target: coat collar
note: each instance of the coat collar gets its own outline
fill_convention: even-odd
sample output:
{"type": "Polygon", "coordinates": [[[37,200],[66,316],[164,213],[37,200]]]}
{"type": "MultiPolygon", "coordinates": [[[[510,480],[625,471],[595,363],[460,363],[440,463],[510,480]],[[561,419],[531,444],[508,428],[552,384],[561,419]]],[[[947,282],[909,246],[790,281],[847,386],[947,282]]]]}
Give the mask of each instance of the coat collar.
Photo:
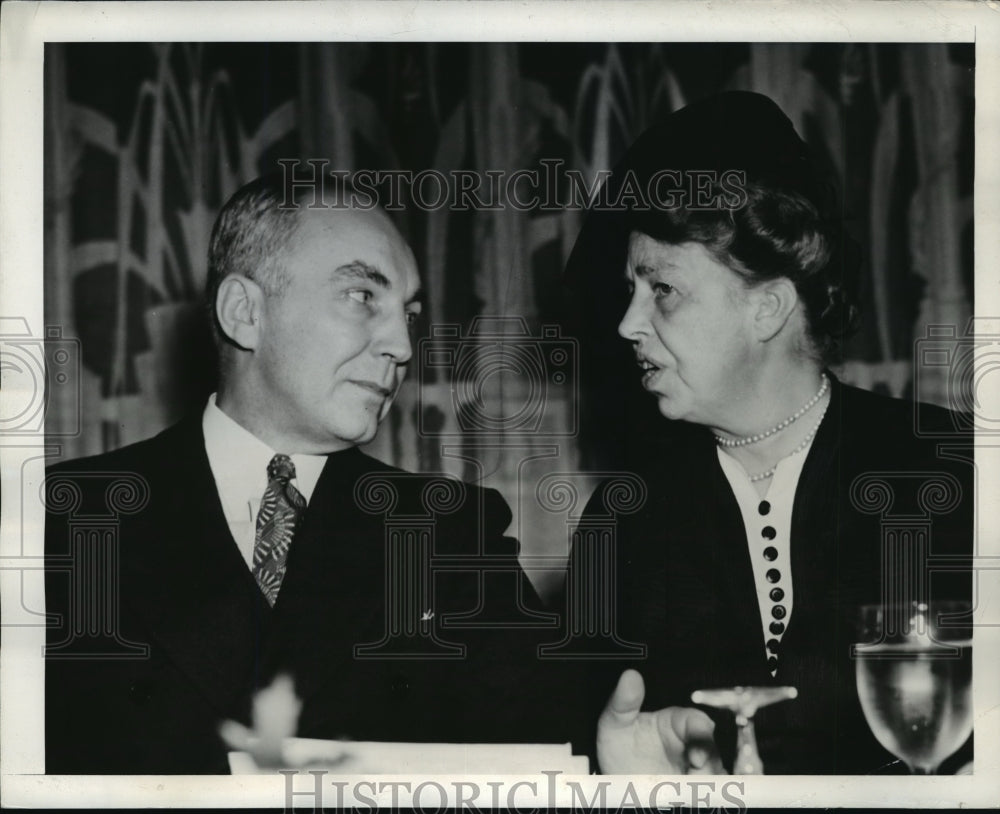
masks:
{"type": "Polygon", "coordinates": [[[273,610],[268,606],[230,533],[206,453],[200,414],[171,427],[144,446],[135,466],[150,484],[150,504],[133,521],[121,523],[123,601],[142,616],[154,648],[159,648],[212,700],[222,715],[247,718],[252,690],[268,679],[267,666],[276,617],[286,605],[293,611],[298,571],[307,571],[317,563],[316,548],[331,542],[322,530],[332,527],[331,508],[342,503],[347,511],[352,500],[345,492],[361,471],[375,463],[356,448],[329,455],[310,502],[303,534],[297,535],[283,589],[273,610]]]}
{"type": "MultiPolygon", "coordinates": [[[[696,437],[699,453],[692,455],[692,460],[704,461],[708,469],[705,475],[710,486],[709,493],[724,496],[714,510],[701,518],[706,536],[717,541],[718,559],[717,566],[724,601],[731,609],[734,640],[753,643],[752,654],[746,661],[754,666],[744,680],[767,684],[775,681],[767,669],[762,643],[757,599],[752,567],[742,518],[737,501],[717,459],[716,443],[712,434],[707,430],[696,437]],[[740,533],[734,536],[731,531],[739,529],[740,533]]],[[[845,388],[831,372],[825,371],[830,380],[831,398],[826,415],[807,454],[796,488],[791,521],[791,535],[798,543],[792,555],[792,574],[797,597],[824,589],[830,558],[836,556],[836,537],[815,528],[815,517],[834,517],[836,509],[830,502],[836,500],[837,490],[830,488],[840,445],[840,429],[844,411],[845,388]],[[810,551],[803,551],[803,544],[810,546],[810,551]]],[[[803,618],[806,607],[813,603],[796,602],[785,638],[787,642],[795,629],[813,622],[803,618]]]]}
{"type": "Polygon", "coordinates": [[[293,670],[297,694],[307,701],[321,691],[337,673],[354,668],[354,646],[364,644],[362,631],[385,626],[386,601],[370,589],[370,575],[377,574],[379,587],[385,583],[386,530],[385,513],[364,511],[364,475],[391,469],[354,448],[331,454],[317,485],[307,512],[290,551],[288,569],[273,614],[274,633],[265,666],[268,675],[278,670],[293,670]]]}
{"type": "Polygon", "coordinates": [[[144,618],[154,649],[160,648],[215,704],[223,715],[241,715],[247,712],[238,706],[269,624],[270,611],[229,532],[209,465],[198,415],[171,428],[146,445],[140,465],[150,484],[150,503],[134,522],[121,525],[123,600],[144,618]]]}

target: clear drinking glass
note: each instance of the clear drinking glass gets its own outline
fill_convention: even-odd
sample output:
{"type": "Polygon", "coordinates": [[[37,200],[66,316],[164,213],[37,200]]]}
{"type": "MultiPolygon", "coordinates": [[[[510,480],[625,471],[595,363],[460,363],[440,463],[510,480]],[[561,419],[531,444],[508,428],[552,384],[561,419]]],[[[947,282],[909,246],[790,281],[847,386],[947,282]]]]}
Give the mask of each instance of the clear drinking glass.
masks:
{"type": "Polygon", "coordinates": [[[863,712],[876,739],[889,751],[905,762],[913,774],[934,774],[942,762],[962,746],[972,733],[972,662],[971,607],[968,602],[911,602],[863,606],[860,611],[860,643],[853,648],[858,693],[863,712]]]}

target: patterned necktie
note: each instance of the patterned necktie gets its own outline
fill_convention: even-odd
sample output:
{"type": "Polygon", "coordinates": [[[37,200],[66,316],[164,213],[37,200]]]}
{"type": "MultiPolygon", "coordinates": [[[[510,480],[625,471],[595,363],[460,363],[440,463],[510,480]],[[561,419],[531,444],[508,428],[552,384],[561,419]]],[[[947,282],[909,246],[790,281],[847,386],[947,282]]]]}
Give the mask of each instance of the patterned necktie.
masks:
{"type": "Polygon", "coordinates": [[[289,456],[277,453],[271,460],[267,468],[268,482],[257,517],[253,564],[254,577],[270,605],[274,606],[285,572],[288,553],[296,527],[306,507],[306,502],[302,495],[290,482],[295,476],[295,466],[289,456]]]}

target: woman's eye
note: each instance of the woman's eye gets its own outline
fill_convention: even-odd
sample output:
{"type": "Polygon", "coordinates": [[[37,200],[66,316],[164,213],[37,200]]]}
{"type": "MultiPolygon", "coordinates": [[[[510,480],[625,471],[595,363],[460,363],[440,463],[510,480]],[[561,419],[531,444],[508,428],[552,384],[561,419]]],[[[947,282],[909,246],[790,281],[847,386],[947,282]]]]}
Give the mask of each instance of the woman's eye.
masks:
{"type": "Polygon", "coordinates": [[[657,282],[652,286],[655,296],[667,296],[673,293],[676,289],[668,283],[657,282]]]}
{"type": "Polygon", "coordinates": [[[419,320],[420,316],[420,312],[410,311],[406,313],[406,321],[408,325],[413,325],[419,320]]]}

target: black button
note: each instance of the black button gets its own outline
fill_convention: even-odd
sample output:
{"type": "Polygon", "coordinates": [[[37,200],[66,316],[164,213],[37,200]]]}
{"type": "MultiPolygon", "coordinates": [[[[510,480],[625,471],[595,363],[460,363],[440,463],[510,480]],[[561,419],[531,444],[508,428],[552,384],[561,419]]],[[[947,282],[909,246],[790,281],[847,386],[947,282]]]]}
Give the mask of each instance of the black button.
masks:
{"type": "Polygon", "coordinates": [[[770,596],[771,600],[777,602],[781,601],[784,597],[784,593],[783,589],[779,588],[773,588],[770,592],[770,596]]]}
{"type": "Polygon", "coordinates": [[[783,633],[785,629],[785,626],[783,622],[775,621],[770,623],[769,628],[770,632],[775,635],[779,635],[783,633]]]}
{"type": "Polygon", "coordinates": [[[775,560],[778,556],[778,552],[776,548],[772,546],[767,546],[763,551],[763,555],[766,560],[770,562],[775,560]]]}
{"type": "Polygon", "coordinates": [[[760,514],[765,515],[769,514],[771,507],[770,503],[765,500],[760,502],[758,509],[760,514]]]}
{"type": "Polygon", "coordinates": [[[767,581],[771,583],[775,583],[779,581],[781,577],[780,571],[777,569],[769,569],[766,573],[766,577],[767,581]]]}
{"type": "Polygon", "coordinates": [[[773,653],[777,653],[780,644],[777,639],[771,638],[773,639],[768,640],[766,644],[767,650],[773,653]]]}
{"type": "Polygon", "coordinates": [[[768,666],[771,671],[775,671],[778,664],[778,659],[774,656],[768,657],[768,666]]]}
{"type": "Polygon", "coordinates": [[[776,531],[773,527],[769,526],[765,526],[762,530],[761,534],[765,539],[772,540],[776,537],[776,531]]]}
{"type": "Polygon", "coordinates": [[[775,605],[771,611],[773,617],[778,620],[783,619],[786,615],[786,608],[782,605],[775,605]]]}

